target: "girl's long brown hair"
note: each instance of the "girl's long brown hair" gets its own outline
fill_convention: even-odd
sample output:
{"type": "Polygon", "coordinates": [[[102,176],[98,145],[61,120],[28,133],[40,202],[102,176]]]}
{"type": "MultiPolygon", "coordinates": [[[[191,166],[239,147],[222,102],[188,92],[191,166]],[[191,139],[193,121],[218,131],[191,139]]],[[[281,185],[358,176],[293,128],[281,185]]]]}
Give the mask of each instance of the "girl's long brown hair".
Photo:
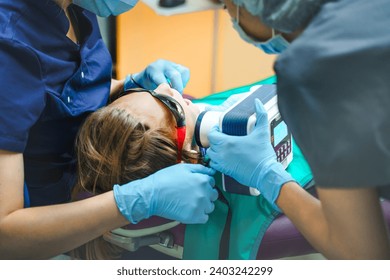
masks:
{"type": "MultiPolygon", "coordinates": [[[[146,177],[159,170],[177,163],[177,147],[174,135],[173,127],[166,127],[158,129],[152,129],[132,116],[128,111],[111,106],[107,106],[91,114],[82,125],[76,140],[76,150],[78,161],[78,180],[73,193],[74,200],[81,197],[103,193],[111,190],[116,183],[120,185],[146,177]]],[[[83,259],[111,259],[119,257],[121,250],[117,247],[105,241],[100,237],[71,252],[73,257],[83,259]]],[[[186,150],[182,151],[183,162],[197,162],[200,155],[186,150]]]]}

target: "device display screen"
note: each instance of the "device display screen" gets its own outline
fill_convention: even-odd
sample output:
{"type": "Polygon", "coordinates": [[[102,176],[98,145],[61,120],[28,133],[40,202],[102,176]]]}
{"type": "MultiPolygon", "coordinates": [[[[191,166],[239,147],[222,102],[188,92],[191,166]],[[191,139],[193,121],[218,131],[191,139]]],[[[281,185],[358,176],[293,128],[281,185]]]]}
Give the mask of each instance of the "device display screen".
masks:
{"type": "Polygon", "coordinates": [[[277,146],[288,134],[288,130],[287,126],[284,121],[282,121],[275,127],[274,128],[273,134],[274,138],[274,146],[277,146]]]}

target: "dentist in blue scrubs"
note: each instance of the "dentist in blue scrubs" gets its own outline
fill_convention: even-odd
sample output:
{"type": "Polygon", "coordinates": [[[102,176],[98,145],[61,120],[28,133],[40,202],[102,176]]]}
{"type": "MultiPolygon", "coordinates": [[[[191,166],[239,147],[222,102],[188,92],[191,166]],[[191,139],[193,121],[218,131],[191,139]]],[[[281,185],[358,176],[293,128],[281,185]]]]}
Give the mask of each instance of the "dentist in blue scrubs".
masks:
{"type": "Polygon", "coordinates": [[[390,199],[390,47],[390,0],[369,1],[365,0],[223,0],[232,19],[234,27],[242,39],[269,54],[279,54],[274,67],[277,78],[279,110],[306,158],[313,172],[318,198],[313,197],[301,188],[277,161],[271,144],[267,115],[260,101],[256,103],[257,121],[255,130],[249,136],[237,137],[225,135],[216,128],[208,134],[211,146],[208,151],[210,166],[233,177],[241,183],[258,189],[265,198],[279,211],[284,212],[313,246],[327,258],[336,259],[390,259],[390,241],[380,204],[381,197],[390,199]]]}
{"type": "Polygon", "coordinates": [[[131,9],[139,1],[135,0],[14,0],[0,0],[0,176],[0,259],[45,259],[64,253],[113,229],[156,215],[186,223],[204,223],[214,208],[213,202],[217,197],[212,176],[214,171],[203,166],[181,164],[168,168],[146,178],[121,186],[115,186],[114,191],[76,202],[69,202],[72,188],[76,178],[75,159],[73,152],[74,139],[80,125],[88,114],[98,109],[106,104],[110,94],[129,87],[139,86],[152,89],[162,82],[168,82],[181,92],[189,79],[189,69],[174,63],[162,60],[153,63],[143,71],[129,76],[124,81],[113,80],[111,76],[112,66],[110,55],[103,42],[98,27],[96,16],[118,15],[131,9]]]}

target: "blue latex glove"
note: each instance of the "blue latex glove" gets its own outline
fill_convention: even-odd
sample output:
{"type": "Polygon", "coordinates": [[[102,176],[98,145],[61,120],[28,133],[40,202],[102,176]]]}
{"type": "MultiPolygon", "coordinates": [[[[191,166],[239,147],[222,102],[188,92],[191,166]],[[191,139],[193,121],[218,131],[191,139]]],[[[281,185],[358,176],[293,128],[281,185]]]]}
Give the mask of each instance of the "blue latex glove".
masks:
{"type": "Polygon", "coordinates": [[[210,105],[205,107],[205,110],[208,111],[216,111],[223,112],[230,108],[231,107],[240,100],[244,98],[247,95],[245,94],[236,94],[232,95],[221,104],[219,105],[210,105]]]}
{"type": "Polygon", "coordinates": [[[137,180],[121,186],[117,185],[114,186],[114,198],[121,213],[132,223],[137,223],[142,220],[150,217],[154,215],[188,224],[201,223],[206,223],[208,219],[208,215],[214,210],[214,202],[218,197],[218,193],[214,188],[215,182],[212,176],[216,173],[213,169],[197,164],[178,164],[159,171],[143,179],[137,180]]]}
{"type": "Polygon", "coordinates": [[[277,162],[276,155],[270,141],[270,136],[267,112],[266,112],[262,103],[257,98],[255,103],[256,109],[256,115],[257,119],[255,128],[249,135],[243,136],[230,136],[219,132],[219,128],[215,127],[209,132],[208,136],[210,144],[207,154],[210,159],[210,166],[215,169],[223,173],[232,177],[239,182],[244,185],[258,189],[263,196],[269,201],[276,210],[281,211],[275,202],[279,195],[282,186],[287,182],[294,180],[290,174],[286,172],[281,163],[277,162]]]}
{"type": "Polygon", "coordinates": [[[165,60],[157,60],[146,67],[146,69],[141,72],[129,75],[125,79],[124,88],[125,90],[130,88],[139,87],[152,90],[156,88],[163,83],[168,83],[173,88],[182,93],[184,88],[187,84],[189,80],[190,74],[189,69],[181,65],[165,60]]]}

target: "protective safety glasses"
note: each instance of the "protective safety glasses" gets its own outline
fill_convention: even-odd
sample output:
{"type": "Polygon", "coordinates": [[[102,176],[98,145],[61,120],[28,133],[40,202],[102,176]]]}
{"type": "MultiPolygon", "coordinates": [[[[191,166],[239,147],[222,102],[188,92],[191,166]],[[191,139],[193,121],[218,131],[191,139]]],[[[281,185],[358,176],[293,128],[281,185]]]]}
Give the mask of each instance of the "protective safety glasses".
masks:
{"type": "Polygon", "coordinates": [[[132,88],[121,92],[116,98],[117,98],[136,92],[147,92],[164,104],[164,106],[168,108],[173,115],[175,119],[176,123],[177,147],[177,161],[181,163],[182,157],[182,151],[185,139],[186,133],[185,113],[180,103],[170,96],[158,93],[152,90],[141,88],[132,88]]]}

